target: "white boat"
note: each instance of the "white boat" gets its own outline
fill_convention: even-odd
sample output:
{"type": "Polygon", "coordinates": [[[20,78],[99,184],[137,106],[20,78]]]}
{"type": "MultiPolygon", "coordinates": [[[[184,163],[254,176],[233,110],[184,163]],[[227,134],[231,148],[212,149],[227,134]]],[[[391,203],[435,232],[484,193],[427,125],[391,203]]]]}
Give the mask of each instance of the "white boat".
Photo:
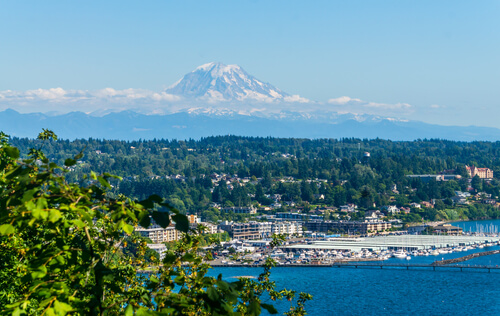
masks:
{"type": "Polygon", "coordinates": [[[406,259],[407,260],[411,260],[411,256],[406,256],[405,260],[406,259]]]}
{"type": "Polygon", "coordinates": [[[405,252],[401,251],[398,251],[394,253],[393,256],[394,257],[400,259],[404,259],[408,256],[407,255],[405,252]]]}

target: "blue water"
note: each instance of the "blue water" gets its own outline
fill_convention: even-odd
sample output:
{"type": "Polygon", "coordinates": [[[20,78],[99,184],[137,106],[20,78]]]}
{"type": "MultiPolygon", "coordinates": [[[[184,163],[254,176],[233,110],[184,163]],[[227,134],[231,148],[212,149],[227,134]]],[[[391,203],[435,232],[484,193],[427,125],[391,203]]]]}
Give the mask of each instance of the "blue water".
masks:
{"type": "Polygon", "coordinates": [[[498,234],[500,231],[499,232],[500,223],[500,219],[497,219],[493,220],[470,221],[461,222],[457,222],[451,223],[453,225],[462,228],[464,232],[472,232],[489,233],[493,233],[498,234]]]}
{"type": "MultiPolygon", "coordinates": [[[[313,300],[306,305],[310,315],[445,315],[500,315],[500,271],[493,270],[489,274],[486,269],[463,272],[458,270],[404,269],[388,269],[372,268],[364,269],[323,267],[277,267],[272,270],[272,278],[276,283],[278,288],[285,288],[307,292],[313,295],[313,300]]],[[[386,261],[393,263],[430,263],[436,260],[455,258],[474,252],[500,249],[499,246],[462,252],[428,257],[414,257],[409,261],[394,258],[386,261]]],[[[222,273],[225,279],[233,281],[235,276],[256,276],[261,272],[261,268],[249,268],[230,267],[214,269],[213,274],[222,273]]],[[[500,254],[476,258],[462,263],[470,265],[500,265],[500,254]]],[[[287,301],[275,305],[281,313],[287,310],[289,306],[287,301]]],[[[462,227],[476,227],[475,222],[461,222],[462,227]]],[[[491,221],[482,223],[489,227],[491,221]]],[[[500,224],[497,220],[496,225],[500,224]]]]}

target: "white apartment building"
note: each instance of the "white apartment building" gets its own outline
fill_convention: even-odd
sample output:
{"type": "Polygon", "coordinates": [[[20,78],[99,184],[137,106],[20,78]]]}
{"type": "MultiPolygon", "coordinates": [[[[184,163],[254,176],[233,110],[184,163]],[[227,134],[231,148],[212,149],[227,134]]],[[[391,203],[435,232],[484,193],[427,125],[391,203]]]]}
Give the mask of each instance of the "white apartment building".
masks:
{"type": "Polygon", "coordinates": [[[157,252],[161,261],[162,260],[165,258],[165,252],[167,251],[167,247],[163,244],[159,243],[161,244],[148,244],[147,246],[151,249],[157,252]]]}
{"type": "Polygon", "coordinates": [[[152,243],[155,244],[173,241],[179,240],[182,237],[179,231],[175,229],[174,225],[171,225],[165,228],[155,224],[156,225],[151,225],[148,229],[139,226],[134,230],[142,236],[151,239],[152,243]]]}
{"type": "Polygon", "coordinates": [[[191,229],[195,229],[199,225],[201,225],[205,227],[204,233],[207,234],[215,234],[219,232],[218,227],[218,226],[211,223],[205,222],[200,222],[196,223],[190,223],[190,227],[191,229]]]}
{"type": "Polygon", "coordinates": [[[302,224],[295,222],[263,222],[249,221],[251,222],[244,223],[224,222],[219,227],[223,230],[227,231],[234,239],[241,239],[245,240],[252,239],[268,238],[275,234],[293,235],[294,234],[302,235],[302,224]]]}
{"type": "Polygon", "coordinates": [[[291,236],[291,235],[295,235],[302,236],[302,224],[298,222],[274,222],[272,225],[272,234],[281,234],[291,236]]]}

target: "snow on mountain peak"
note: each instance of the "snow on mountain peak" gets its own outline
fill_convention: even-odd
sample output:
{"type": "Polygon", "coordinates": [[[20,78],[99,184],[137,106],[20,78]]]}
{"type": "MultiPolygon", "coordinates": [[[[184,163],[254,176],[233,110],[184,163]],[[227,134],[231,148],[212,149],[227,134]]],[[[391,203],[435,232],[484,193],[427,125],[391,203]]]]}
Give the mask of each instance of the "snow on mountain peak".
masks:
{"type": "Polygon", "coordinates": [[[200,66],[186,75],[172,86],[164,91],[170,94],[179,95],[190,98],[199,98],[214,102],[227,101],[255,101],[268,103],[276,101],[282,101],[289,102],[292,100],[288,94],[273,86],[271,84],[265,83],[248,74],[239,65],[226,65],[222,63],[211,62],[200,66]]]}
{"type": "Polygon", "coordinates": [[[224,73],[229,73],[232,71],[242,70],[241,69],[238,65],[226,65],[222,63],[211,62],[200,66],[196,68],[193,72],[200,71],[211,71],[213,75],[219,76],[224,73]]]}

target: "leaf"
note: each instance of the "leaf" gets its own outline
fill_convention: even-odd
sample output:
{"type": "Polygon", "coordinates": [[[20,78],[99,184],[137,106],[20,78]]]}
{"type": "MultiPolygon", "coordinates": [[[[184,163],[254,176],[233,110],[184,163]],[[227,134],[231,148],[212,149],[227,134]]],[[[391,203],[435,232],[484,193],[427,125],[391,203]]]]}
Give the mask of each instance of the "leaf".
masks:
{"type": "Polygon", "coordinates": [[[57,300],[55,301],[54,302],[54,309],[56,312],[57,313],[65,314],[73,310],[73,308],[68,304],[57,300]]]}
{"type": "Polygon", "coordinates": [[[278,311],[277,310],[273,305],[269,304],[262,303],[261,306],[261,307],[265,309],[271,314],[278,314],[278,311]]]}
{"type": "Polygon", "coordinates": [[[260,303],[256,300],[252,300],[249,305],[248,308],[247,312],[248,311],[250,315],[260,315],[261,311],[261,307],[260,303]]]}
{"type": "Polygon", "coordinates": [[[173,252],[169,252],[167,253],[166,253],[164,258],[163,261],[164,264],[169,265],[167,264],[172,264],[177,258],[177,257],[173,252]]]}
{"type": "Polygon", "coordinates": [[[7,155],[8,156],[13,159],[18,159],[20,155],[20,152],[18,148],[14,147],[5,147],[4,150],[7,155]]]}
{"type": "Polygon", "coordinates": [[[221,290],[225,291],[229,289],[229,284],[228,286],[227,282],[220,280],[219,279],[216,283],[216,284],[221,290]]]}
{"type": "Polygon", "coordinates": [[[22,202],[26,202],[32,199],[38,190],[39,189],[30,189],[32,190],[25,191],[21,200],[22,202]]]}
{"type": "Polygon", "coordinates": [[[77,219],[78,220],[74,220],[73,223],[76,227],[81,228],[85,227],[85,223],[81,220],[77,219]]]}
{"type": "Polygon", "coordinates": [[[155,194],[153,194],[146,199],[142,201],[139,202],[139,205],[140,204],[146,208],[154,208],[154,205],[155,203],[160,204],[162,203],[162,198],[159,196],[155,194]]]}
{"type": "Polygon", "coordinates": [[[10,180],[14,178],[23,172],[22,166],[17,166],[17,167],[6,173],[5,176],[7,180],[10,180]]]}
{"type": "Polygon", "coordinates": [[[174,280],[174,282],[178,285],[183,285],[185,281],[185,277],[183,276],[177,276],[174,280]]]}
{"type": "Polygon", "coordinates": [[[134,230],[134,226],[125,223],[123,226],[124,233],[125,231],[128,234],[132,234],[134,230]]]}
{"type": "Polygon", "coordinates": [[[219,299],[219,295],[214,287],[209,287],[207,290],[207,294],[210,300],[214,301],[218,301],[219,299]]]}
{"type": "Polygon", "coordinates": [[[170,219],[169,214],[165,212],[153,211],[152,216],[155,222],[162,227],[165,228],[170,224],[170,219]]]}
{"type": "Polygon", "coordinates": [[[159,283],[159,279],[154,275],[151,275],[150,279],[150,283],[151,282],[156,284],[159,283]]]}
{"type": "Polygon", "coordinates": [[[154,202],[149,199],[144,199],[146,200],[139,201],[140,206],[141,205],[145,208],[150,208],[148,209],[154,208],[154,202]]]}
{"type": "Polygon", "coordinates": [[[139,215],[140,219],[139,223],[142,227],[147,228],[150,226],[151,222],[151,220],[148,212],[147,211],[142,213],[141,212],[140,217],[139,215]],[[146,214],[143,214],[144,213],[146,214]]]}
{"type": "Polygon", "coordinates": [[[102,186],[107,188],[110,189],[111,189],[111,187],[109,183],[104,177],[100,176],[97,177],[97,178],[99,182],[102,186]]]}
{"type": "Polygon", "coordinates": [[[18,307],[12,312],[12,316],[17,316],[26,315],[26,313],[18,307]]]}
{"type": "Polygon", "coordinates": [[[83,157],[83,151],[82,151],[73,158],[76,160],[77,160],[83,157]]]}
{"type": "Polygon", "coordinates": [[[37,139],[42,140],[47,140],[51,139],[56,140],[58,139],[56,134],[52,131],[48,129],[42,128],[42,132],[38,135],[37,139]]]}
{"type": "Polygon", "coordinates": [[[69,158],[67,158],[64,163],[65,166],[69,167],[74,165],[78,162],[76,160],[69,158]]]}
{"type": "Polygon", "coordinates": [[[160,203],[162,202],[162,198],[158,195],[154,194],[150,196],[149,195],[148,199],[156,203],[160,203]]]}
{"type": "Polygon", "coordinates": [[[46,309],[44,313],[44,315],[49,316],[56,316],[56,314],[54,310],[55,309],[51,307],[47,309],[46,309]]]}
{"type": "Polygon", "coordinates": [[[172,217],[173,221],[175,221],[175,226],[177,230],[184,232],[188,232],[189,230],[189,222],[188,217],[182,214],[177,214],[173,216],[172,217]]]}
{"type": "Polygon", "coordinates": [[[46,267],[44,265],[40,265],[42,266],[37,267],[31,274],[32,279],[40,279],[44,277],[46,275],[47,271],[46,267]]]}
{"type": "Polygon", "coordinates": [[[49,221],[54,223],[55,222],[59,220],[62,216],[61,212],[59,210],[55,209],[51,209],[49,212],[49,218],[48,216],[49,221]]]}
{"type": "Polygon", "coordinates": [[[10,235],[14,233],[15,231],[15,227],[9,224],[4,224],[0,226],[0,235],[10,235]]]}
{"type": "Polygon", "coordinates": [[[133,316],[133,308],[131,304],[130,304],[126,307],[125,311],[124,316],[133,316]]]}
{"type": "Polygon", "coordinates": [[[182,258],[181,260],[185,262],[193,262],[195,258],[192,253],[186,253],[182,258]]]}
{"type": "Polygon", "coordinates": [[[129,235],[133,233],[134,229],[134,227],[133,226],[126,223],[126,222],[122,220],[118,223],[117,228],[122,230],[129,235]]]}

